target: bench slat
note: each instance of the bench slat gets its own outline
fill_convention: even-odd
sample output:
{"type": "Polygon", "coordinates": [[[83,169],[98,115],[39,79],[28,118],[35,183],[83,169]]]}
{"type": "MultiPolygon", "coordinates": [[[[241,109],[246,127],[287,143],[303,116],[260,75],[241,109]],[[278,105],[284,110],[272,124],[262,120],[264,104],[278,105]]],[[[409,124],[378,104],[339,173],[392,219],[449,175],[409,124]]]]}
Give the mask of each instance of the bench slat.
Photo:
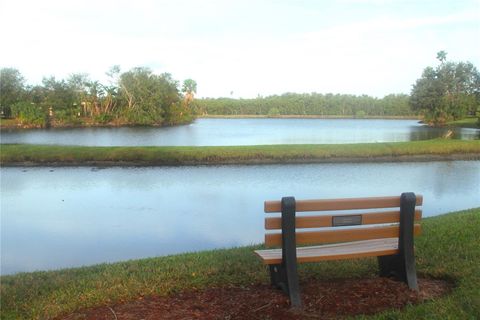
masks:
{"type": "MultiPolygon", "coordinates": [[[[395,196],[393,197],[379,197],[357,198],[335,199],[313,200],[296,200],[296,212],[311,211],[326,211],[341,210],[364,209],[387,208],[400,207],[400,197],[395,196]]],[[[281,201],[264,201],[264,210],[266,213],[273,212],[281,212],[281,201]]],[[[423,203],[423,195],[416,195],[416,205],[419,206],[423,203]]]]}
{"type": "MultiPolygon", "coordinates": [[[[399,237],[399,225],[394,226],[372,227],[329,230],[316,231],[296,232],[296,244],[313,244],[330,243],[377,239],[399,237]]],[[[270,233],[265,235],[265,247],[282,246],[282,233],[270,233]]],[[[421,226],[418,224],[414,224],[414,235],[418,235],[421,231],[421,226]]]]}
{"type": "MultiPolygon", "coordinates": [[[[362,215],[362,225],[389,223],[399,223],[400,211],[389,211],[383,212],[346,214],[340,216],[358,215],[362,215]]],[[[296,217],[296,228],[309,228],[332,227],[332,217],[340,215],[328,215],[318,216],[296,217]]],[[[265,229],[270,230],[281,229],[281,217],[270,217],[265,219],[265,229]]],[[[421,220],[422,214],[422,210],[415,210],[415,220],[421,220]]]]}
{"type": "MultiPolygon", "coordinates": [[[[328,260],[347,259],[374,256],[392,255],[398,253],[398,238],[388,238],[384,239],[378,239],[335,244],[307,247],[301,247],[297,248],[297,262],[311,262],[328,260]]],[[[282,249],[269,249],[267,250],[256,250],[255,253],[262,259],[264,264],[280,264],[282,260],[282,249]]]]}

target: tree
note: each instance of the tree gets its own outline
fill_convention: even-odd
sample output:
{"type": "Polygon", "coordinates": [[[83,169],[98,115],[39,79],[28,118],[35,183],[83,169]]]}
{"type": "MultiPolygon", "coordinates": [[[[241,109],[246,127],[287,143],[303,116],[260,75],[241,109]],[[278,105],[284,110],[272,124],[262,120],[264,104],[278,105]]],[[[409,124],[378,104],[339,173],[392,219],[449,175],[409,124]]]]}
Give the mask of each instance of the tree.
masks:
{"type": "Polygon", "coordinates": [[[437,52],[437,59],[442,63],[444,63],[446,60],[447,53],[445,51],[441,50],[442,51],[437,52]]]}
{"type": "Polygon", "coordinates": [[[0,105],[2,117],[10,117],[11,113],[11,107],[22,100],[25,93],[24,78],[18,70],[13,68],[2,68],[0,71],[0,105]]]}
{"type": "Polygon", "coordinates": [[[185,94],[185,98],[184,99],[185,103],[187,106],[192,102],[194,98],[194,94],[196,93],[197,88],[197,84],[194,80],[190,79],[186,79],[183,83],[182,90],[185,94]]]}
{"type": "Polygon", "coordinates": [[[72,111],[78,114],[83,108],[84,110],[85,102],[87,99],[88,94],[87,90],[89,85],[91,81],[89,78],[88,74],[82,73],[74,73],[69,76],[66,81],[69,89],[70,89],[73,97],[73,101],[72,106],[74,110],[72,111]]]}
{"type": "Polygon", "coordinates": [[[76,93],[74,89],[64,80],[57,80],[53,76],[42,79],[42,83],[45,90],[46,91],[44,103],[49,106],[59,109],[66,110],[71,109],[74,104],[76,100],[76,93]]]}
{"type": "Polygon", "coordinates": [[[412,108],[423,112],[426,122],[433,125],[442,125],[451,120],[455,120],[464,117],[468,114],[475,114],[480,102],[480,74],[473,64],[469,62],[461,62],[457,63],[445,61],[447,52],[441,51],[436,55],[441,63],[435,69],[431,67],[425,68],[420,79],[417,80],[412,89],[410,101],[412,108]]]}
{"type": "Polygon", "coordinates": [[[167,73],[159,75],[154,75],[150,69],[142,67],[137,67],[120,75],[120,92],[126,104],[126,113],[128,118],[138,124],[161,124],[165,122],[171,123],[171,119],[172,110],[177,110],[180,105],[180,95],[178,89],[178,83],[167,73]]]}

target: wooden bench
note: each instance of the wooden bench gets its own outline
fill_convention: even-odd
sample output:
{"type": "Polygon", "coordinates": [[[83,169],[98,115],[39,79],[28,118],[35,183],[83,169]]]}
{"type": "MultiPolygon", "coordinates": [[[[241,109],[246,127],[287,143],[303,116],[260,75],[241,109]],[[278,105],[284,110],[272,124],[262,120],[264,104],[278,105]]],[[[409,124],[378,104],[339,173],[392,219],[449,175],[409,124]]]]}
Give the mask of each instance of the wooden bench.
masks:
{"type": "Polygon", "coordinates": [[[369,257],[378,257],[379,270],[380,276],[393,276],[408,284],[409,288],[418,290],[414,255],[413,236],[420,233],[420,225],[414,222],[421,219],[421,210],[415,207],[422,205],[423,197],[412,193],[402,193],[401,196],[318,200],[304,200],[296,201],[294,197],[285,197],[280,201],[265,201],[264,208],[265,213],[281,213],[281,216],[265,218],[265,244],[266,248],[281,247],[276,249],[256,250],[255,252],[265,264],[269,265],[271,284],[286,292],[289,296],[292,307],[301,307],[301,302],[297,268],[297,263],[369,257]],[[319,215],[295,216],[297,212],[330,211],[319,215]],[[313,231],[300,230],[307,228],[317,228],[313,231]],[[377,210],[386,208],[390,210],[377,210]]]}

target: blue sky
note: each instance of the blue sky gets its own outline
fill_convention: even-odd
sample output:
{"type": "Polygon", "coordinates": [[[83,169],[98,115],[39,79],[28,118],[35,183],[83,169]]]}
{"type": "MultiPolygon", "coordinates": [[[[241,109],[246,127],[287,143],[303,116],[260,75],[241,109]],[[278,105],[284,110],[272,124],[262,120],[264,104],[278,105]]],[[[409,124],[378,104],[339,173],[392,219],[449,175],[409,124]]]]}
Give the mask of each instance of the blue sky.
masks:
{"type": "Polygon", "coordinates": [[[366,94],[380,97],[392,93],[409,93],[412,85],[426,66],[436,65],[436,52],[446,50],[451,61],[470,61],[480,68],[480,1],[419,1],[378,0],[298,1],[249,0],[237,1],[190,0],[162,1],[114,1],[0,0],[0,26],[2,42],[0,53],[0,66],[18,68],[31,84],[40,83],[43,76],[53,75],[62,79],[75,72],[89,73],[92,79],[106,81],[105,73],[112,65],[119,64],[124,71],[136,66],[149,66],[155,73],[169,72],[179,81],[189,78],[197,80],[199,97],[231,96],[244,98],[291,92],[304,92],[366,94]]]}

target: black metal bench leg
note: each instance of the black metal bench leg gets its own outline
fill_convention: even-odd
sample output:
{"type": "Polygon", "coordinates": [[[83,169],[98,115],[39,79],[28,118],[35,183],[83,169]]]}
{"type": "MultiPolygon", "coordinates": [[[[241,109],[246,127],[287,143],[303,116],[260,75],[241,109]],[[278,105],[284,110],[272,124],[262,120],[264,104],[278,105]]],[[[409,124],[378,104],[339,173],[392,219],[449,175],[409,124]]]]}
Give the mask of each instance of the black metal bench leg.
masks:
{"type": "Polygon", "coordinates": [[[269,265],[270,271],[270,277],[272,286],[282,290],[282,291],[289,296],[291,303],[292,307],[301,307],[301,303],[298,276],[295,264],[294,268],[290,268],[291,270],[285,266],[281,264],[269,265]]]}
{"type": "Polygon", "coordinates": [[[398,247],[399,251],[399,255],[386,256],[378,257],[380,275],[385,277],[394,276],[408,285],[411,290],[418,290],[417,278],[416,273],[414,251],[413,240],[414,222],[416,198],[414,193],[404,193],[401,195],[400,214],[400,230],[398,247]]]}
{"type": "Polygon", "coordinates": [[[288,262],[285,269],[286,269],[287,279],[287,287],[290,300],[291,304],[292,307],[296,308],[300,308],[302,305],[300,294],[299,281],[297,270],[296,260],[295,263],[289,265],[288,262]]]}
{"type": "Polygon", "coordinates": [[[379,275],[382,277],[394,277],[401,280],[403,272],[401,267],[403,264],[400,255],[390,255],[388,256],[381,256],[377,257],[379,268],[379,275]]]}
{"type": "Polygon", "coordinates": [[[302,304],[301,300],[297,268],[295,224],[296,201],[294,197],[284,197],[281,202],[282,204],[282,262],[281,269],[286,275],[287,289],[292,308],[300,308],[302,304]]]}
{"type": "Polygon", "coordinates": [[[279,264],[273,264],[275,265],[270,265],[269,264],[271,285],[277,288],[282,290],[287,294],[288,294],[287,283],[285,269],[279,264]]]}

